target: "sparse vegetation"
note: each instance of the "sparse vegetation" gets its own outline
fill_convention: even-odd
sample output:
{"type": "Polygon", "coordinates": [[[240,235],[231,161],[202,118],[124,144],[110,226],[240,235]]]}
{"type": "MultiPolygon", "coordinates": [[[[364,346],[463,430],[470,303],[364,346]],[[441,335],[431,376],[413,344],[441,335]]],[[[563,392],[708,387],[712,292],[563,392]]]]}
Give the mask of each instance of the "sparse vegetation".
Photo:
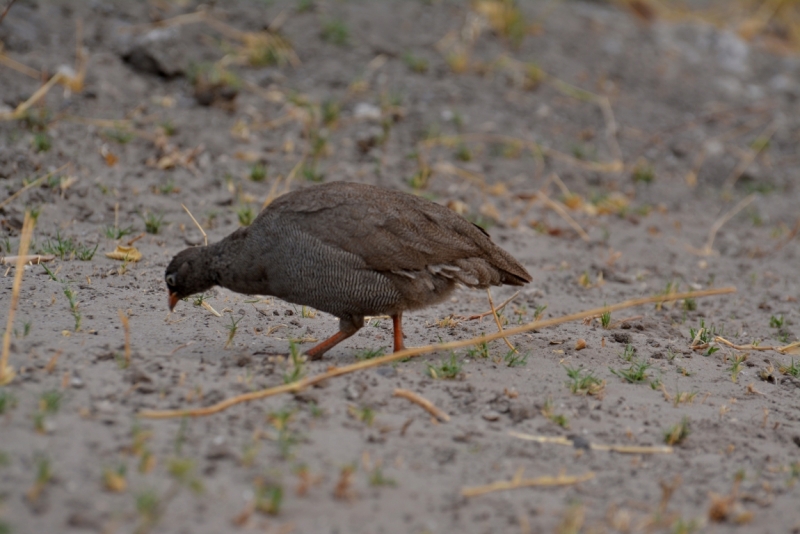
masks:
{"type": "Polygon", "coordinates": [[[386,347],[377,347],[379,348],[365,349],[356,353],[355,358],[358,360],[367,360],[376,358],[384,355],[386,347]]]}
{"type": "Polygon", "coordinates": [[[75,292],[70,288],[68,284],[64,282],[63,292],[68,301],[71,313],[74,320],[74,331],[76,332],[80,330],[82,321],[82,315],[78,307],[77,297],[75,292]]]}
{"type": "Polygon", "coordinates": [[[348,412],[350,416],[357,420],[362,422],[368,426],[371,426],[373,423],[376,415],[374,410],[369,406],[361,406],[359,407],[350,405],[348,408],[348,412]]]}
{"type": "Polygon", "coordinates": [[[403,56],[403,60],[410,70],[416,73],[423,74],[427,72],[429,67],[429,63],[427,59],[417,56],[407,51],[403,56]]]}
{"type": "Polygon", "coordinates": [[[677,445],[682,443],[691,433],[690,424],[690,419],[685,415],[680,422],[668,428],[664,433],[664,442],[668,445],[677,445]]]}
{"type": "Polygon", "coordinates": [[[610,371],[615,375],[630,383],[637,383],[644,382],[648,377],[646,371],[652,366],[648,363],[640,360],[633,360],[628,368],[622,369],[618,369],[610,368],[610,371]]]}
{"type": "Polygon", "coordinates": [[[257,182],[263,182],[267,177],[267,170],[266,166],[262,163],[258,162],[252,166],[249,175],[250,180],[257,182]]]}
{"type": "Polygon", "coordinates": [[[608,329],[611,323],[611,313],[607,311],[602,314],[600,318],[601,320],[601,324],[604,329],[608,329]]]}
{"type": "Polygon", "coordinates": [[[605,381],[595,376],[592,371],[581,368],[572,368],[565,365],[564,367],[570,380],[567,385],[572,393],[583,395],[598,395],[602,393],[605,387],[605,381]]]}
{"type": "Polygon", "coordinates": [[[126,144],[135,138],[133,133],[127,130],[119,128],[105,129],[101,134],[103,138],[111,140],[120,144],[126,144]]]}
{"type": "Polygon", "coordinates": [[[244,205],[236,210],[237,215],[240,226],[246,227],[251,225],[255,218],[256,214],[252,207],[248,205],[244,205]]]}
{"type": "Polygon", "coordinates": [[[337,19],[333,19],[323,22],[320,36],[323,40],[338,46],[345,46],[349,44],[350,35],[348,27],[344,21],[337,19]]]}
{"type": "Polygon", "coordinates": [[[522,354],[517,350],[509,350],[503,358],[508,367],[519,367],[526,366],[529,353],[522,354]]]}
{"type": "Polygon", "coordinates": [[[554,412],[552,399],[548,398],[545,402],[543,406],[541,411],[542,415],[554,423],[564,428],[569,428],[568,418],[563,414],[557,414],[554,412]]]}
{"type": "Polygon", "coordinates": [[[241,315],[238,319],[234,319],[233,314],[230,314],[230,324],[225,326],[229,333],[224,347],[227,348],[231,345],[238,329],[238,323],[245,317],[241,315]]]}
{"type": "Polygon", "coordinates": [[[280,454],[284,459],[288,459],[292,457],[292,448],[298,444],[300,440],[299,436],[289,428],[289,423],[294,416],[294,410],[284,409],[277,412],[273,412],[269,414],[268,419],[278,433],[275,439],[279,447],[280,454]]]}
{"type": "Polygon", "coordinates": [[[104,230],[105,236],[109,239],[117,240],[121,239],[126,236],[132,234],[133,228],[129,226],[125,228],[121,228],[112,226],[107,226],[104,230]]]}
{"type": "Polygon", "coordinates": [[[312,163],[305,163],[301,168],[300,172],[304,179],[311,182],[319,183],[324,180],[324,175],[318,170],[316,165],[312,163]]]}
{"type": "Polygon", "coordinates": [[[167,467],[169,475],[180,485],[185,486],[195,493],[202,493],[203,489],[202,481],[195,475],[195,466],[194,461],[190,458],[172,458],[169,462],[167,467]]]}
{"type": "Polygon", "coordinates": [[[383,473],[383,471],[380,465],[377,465],[369,474],[369,484],[374,487],[379,487],[384,486],[393,487],[397,485],[396,481],[391,478],[387,478],[383,473]]]}
{"type": "Polygon", "coordinates": [[[325,100],[320,104],[320,109],[322,124],[327,127],[331,127],[335,126],[339,119],[341,108],[340,104],[333,100],[325,100]]]}
{"type": "Polygon", "coordinates": [[[435,379],[456,379],[461,373],[463,364],[458,359],[455,353],[451,353],[449,359],[442,360],[438,366],[427,364],[428,375],[435,379]]]}
{"type": "Polygon", "coordinates": [[[783,315],[777,316],[774,315],[770,317],[769,324],[771,328],[781,328],[785,325],[785,320],[783,315]]]}
{"type": "Polygon", "coordinates": [[[89,246],[75,242],[72,238],[63,238],[58,230],[54,239],[48,238],[44,243],[39,246],[39,253],[55,255],[62,260],[76,258],[82,261],[91,261],[100,244],[98,244],[91,248],[89,246]]]}
{"type": "Polygon", "coordinates": [[[633,171],[632,175],[632,179],[634,183],[644,183],[648,184],[652,183],[655,177],[654,171],[652,167],[649,163],[645,162],[639,162],[636,166],[633,171]]]}
{"type": "Polygon", "coordinates": [[[748,357],[748,353],[745,353],[734,356],[731,361],[731,367],[728,368],[728,370],[731,374],[731,379],[735,384],[738,380],[738,376],[741,371],[742,364],[746,361],[748,357]]]}
{"type": "Polygon", "coordinates": [[[636,349],[632,344],[628,343],[625,347],[622,354],[620,356],[623,360],[627,362],[631,362],[634,358],[636,354],[636,349]]]}
{"type": "Polygon", "coordinates": [[[159,234],[163,223],[164,214],[159,214],[148,212],[142,216],[145,226],[145,231],[150,234],[159,234]]]}
{"type": "Polygon", "coordinates": [[[795,362],[793,357],[790,365],[783,365],[779,367],[779,371],[783,374],[787,374],[792,376],[796,378],[800,378],[800,362],[795,362]]]}
{"type": "Polygon", "coordinates": [[[135,501],[136,509],[139,516],[140,523],[137,532],[147,532],[155,526],[159,519],[162,513],[161,504],[161,500],[154,490],[150,489],[136,493],[135,501]]]}
{"type": "Polygon", "coordinates": [[[305,358],[302,354],[299,347],[295,341],[290,340],[289,344],[290,354],[287,371],[283,374],[283,379],[285,384],[296,382],[305,376],[305,358]]]}
{"type": "Polygon", "coordinates": [[[267,482],[260,480],[256,483],[255,492],[255,509],[259,512],[274,516],[279,514],[283,499],[284,491],[282,485],[276,482],[267,482]]]}
{"type": "Polygon", "coordinates": [[[34,134],[33,141],[32,140],[33,147],[36,152],[45,152],[49,151],[52,147],[52,141],[50,137],[46,132],[41,132],[34,134]]]}
{"type": "Polygon", "coordinates": [[[489,347],[487,342],[483,341],[483,342],[477,344],[467,350],[467,356],[472,359],[480,358],[485,359],[489,358],[489,347]]]}
{"type": "Polygon", "coordinates": [[[0,388],[0,415],[7,413],[5,412],[12,409],[17,406],[17,400],[16,396],[5,388],[0,388]]]}

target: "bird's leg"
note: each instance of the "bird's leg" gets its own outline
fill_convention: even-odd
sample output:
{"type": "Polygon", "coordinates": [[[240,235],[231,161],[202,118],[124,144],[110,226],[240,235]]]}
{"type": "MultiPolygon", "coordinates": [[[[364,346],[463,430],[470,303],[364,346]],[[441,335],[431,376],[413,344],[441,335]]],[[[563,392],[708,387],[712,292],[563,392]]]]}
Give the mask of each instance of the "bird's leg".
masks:
{"type": "Polygon", "coordinates": [[[347,319],[340,319],[340,331],[305,352],[310,360],[316,360],[321,359],[325,352],[326,352],[342,341],[350,337],[358,331],[363,325],[363,317],[356,317],[347,319]]]}
{"type": "Polygon", "coordinates": [[[402,312],[398,312],[397,314],[391,316],[393,321],[394,341],[394,353],[405,349],[404,343],[404,339],[402,327],[402,312]]]}

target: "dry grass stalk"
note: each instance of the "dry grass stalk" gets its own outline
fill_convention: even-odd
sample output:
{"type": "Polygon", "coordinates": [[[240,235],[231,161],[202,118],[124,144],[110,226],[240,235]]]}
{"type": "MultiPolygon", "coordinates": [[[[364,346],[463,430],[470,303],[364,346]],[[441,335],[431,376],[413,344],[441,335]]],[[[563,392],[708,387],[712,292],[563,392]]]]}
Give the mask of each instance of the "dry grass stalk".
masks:
{"type": "Polygon", "coordinates": [[[758,156],[769,144],[769,142],[777,130],[778,126],[777,120],[773,120],[762,132],[757,138],[759,142],[755,148],[750,148],[741,159],[738,164],[727,178],[723,187],[728,190],[731,190],[739,179],[758,156]]]}
{"type": "Polygon", "coordinates": [[[217,317],[222,317],[222,314],[215,310],[207,301],[203,300],[201,304],[202,307],[217,317]]]}
{"type": "Polygon", "coordinates": [[[41,184],[45,180],[58,173],[67,167],[70,164],[68,163],[38,178],[26,185],[18,191],[7,198],[0,203],[0,208],[4,207],[5,205],[9,204],[26,191],[41,184]]]}
{"type": "Polygon", "coordinates": [[[15,375],[15,371],[12,367],[8,365],[9,354],[14,321],[14,317],[18,303],[25,262],[24,259],[27,254],[31,239],[34,225],[34,221],[30,214],[27,210],[24,216],[23,226],[21,234],[15,273],[12,289],[11,301],[9,305],[7,324],[3,338],[2,353],[0,356],[0,385],[5,385],[11,382],[15,375]]]}
{"type": "Polygon", "coordinates": [[[196,409],[166,410],[144,410],[138,413],[138,417],[158,419],[190,416],[193,417],[209,415],[223,411],[238,404],[286,393],[293,393],[335,377],[436,351],[457,349],[533,330],[537,330],[569,322],[577,321],[605,312],[612,312],[631,307],[665,301],[720,295],[736,292],[736,287],[726,287],[706,290],[668,295],[657,295],[624,301],[619,303],[572,314],[566,316],[533,322],[497,333],[484,335],[474,338],[433,345],[409,348],[384,356],[340,367],[334,367],[323,373],[294,382],[262,390],[231,397],[208,407],[196,409]]]}
{"type": "Polygon", "coordinates": [[[47,262],[55,260],[55,255],[45,255],[35,254],[33,255],[27,255],[22,257],[18,256],[6,256],[0,259],[0,264],[15,264],[21,259],[25,264],[36,265],[47,262]]]}
{"type": "Polygon", "coordinates": [[[124,354],[126,367],[130,366],[131,358],[130,333],[129,319],[125,313],[121,310],[118,310],[118,314],[122,324],[124,332],[124,354]]]}
{"type": "Polygon", "coordinates": [[[42,76],[41,72],[32,68],[9,57],[2,53],[2,48],[0,48],[0,64],[17,71],[26,76],[39,80],[42,76]]]}
{"type": "Polygon", "coordinates": [[[748,205],[755,199],[756,195],[755,193],[744,198],[734,207],[716,221],[715,222],[710,229],[706,244],[702,249],[697,249],[693,247],[687,247],[691,252],[697,255],[708,256],[715,254],[713,247],[714,240],[719,230],[731,219],[748,205]]]}
{"type": "Polygon", "coordinates": [[[200,231],[204,238],[204,242],[205,246],[208,246],[208,238],[206,233],[202,227],[187,207],[183,204],[181,204],[182,207],[187,213],[200,231]]]}
{"type": "Polygon", "coordinates": [[[737,345],[719,336],[715,336],[715,341],[736,350],[745,351],[753,350],[754,351],[766,351],[773,350],[783,354],[795,354],[800,353],[800,341],[795,342],[784,346],[766,346],[747,344],[749,345],[737,345]]]}
{"type": "Polygon", "coordinates": [[[27,100],[17,106],[13,112],[8,112],[0,114],[0,120],[17,120],[23,117],[26,111],[44,97],[55,84],[63,82],[69,78],[61,72],[58,72],[53,76],[44,84],[27,100]]]}
{"type": "Polygon", "coordinates": [[[45,369],[48,373],[52,373],[55,369],[59,358],[63,351],[62,349],[58,349],[48,362],[45,367],[45,369]]]}
{"type": "MultiPolygon", "coordinates": [[[[668,454],[673,452],[673,448],[668,446],[641,446],[611,445],[590,443],[588,447],[592,450],[609,451],[626,454],[668,454]]],[[[547,443],[571,446],[575,447],[575,442],[571,439],[564,437],[540,436],[527,434],[514,431],[508,431],[510,436],[529,441],[533,441],[539,443],[547,443]]]]}
{"type": "Polygon", "coordinates": [[[495,308],[483,313],[469,316],[465,320],[474,320],[481,319],[486,316],[500,311],[506,307],[509,303],[519,295],[520,291],[517,291],[510,297],[505,301],[495,308]]]}
{"type": "Polygon", "coordinates": [[[350,466],[346,466],[341,470],[339,479],[334,489],[333,495],[336,499],[343,500],[350,500],[354,499],[356,495],[352,487],[352,480],[355,469],[351,464],[350,466]]]}
{"type": "Polygon", "coordinates": [[[469,487],[463,488],[461,492],[462,496],[467,497],[473,497],[482,495],[493,492],[528,487],[547,487],[569,485],[573,485],[593,479],[595,476],[593,472],[588,472],[579,476],[569,476],[561,474],[557,476],[545,476],[529,479],[523,478],[524,468],[520,468],[511,480],[497,481],[486,485],[469,487]]]}
{"type": "Polygon", "coordinates": [[[428,400],[410,390],[398,388],[394,390],[393,396],[404,398],[420,406],[442,422],[448,422],[451,417],[428,400]]]}
{"type": "MultiPolygon", "coordinates": [[[[487,295],[491,309],[492,315],[500,333],[503,333],[503,327],[501,323],[496,309],[495,308],[491,292],[489,288],[487,288],[487,295]]],[[[503,340],[512,352],[516,353],[517,349],[510,343],[506,337],[502,337],[503,340]]]]}
{"type": "Polygon", "coordinates": [[[606,95],[595,95],[595,101],[601,109],[606,123],[606,133],[607,141],[616,161],[620,162],[622,168],[624,168],[624,160],[622,152],[617,139],[618,127],[613,111],[610,100],[606,95]]]}
{"type": "Polygon", "coordinates": [[[295,177],[298,171],[304,163],[306,159],[306,153],[304,153],[289,173],[286,178],[283,184],[282,190],[278,193],[278,187],[280,184],[280,178],[276,179],[273,183],[267,196],[261,207],[262,210],[266,208],[273,201],[279,196],[288,192],[290,188],[290,184],[295,177]]]}
{"type": "Polygon", "coordinates": [[[588,235],[583,229],[569,214],[565,206],[561,203],[551,199],[543,190],[537,191],[537,197],[542,199],[545,204],[552,209],[559,215],[580,235],[581,239],[587,242],[591,240],[588,235]]]}

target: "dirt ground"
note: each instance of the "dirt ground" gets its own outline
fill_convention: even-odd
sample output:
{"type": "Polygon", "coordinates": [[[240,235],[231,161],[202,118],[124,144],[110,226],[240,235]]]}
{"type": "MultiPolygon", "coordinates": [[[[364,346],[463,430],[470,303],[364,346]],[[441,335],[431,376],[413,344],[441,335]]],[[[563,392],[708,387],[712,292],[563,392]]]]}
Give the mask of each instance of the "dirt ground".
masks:
{"type": "MultiPolygon", "coordinates": [[[[639,15],[602,2],[520,2],[521,12],[502,2],[232,1],[16,1],[0,25],[4,53],[0,77],[0,224],[2,255],[17,254],[25,209],[37,215],[32,251],[58,256],[48,264],[26,266],[11,336],[10,360],[18,376],[0,389],[0,532],[207,533],[800,532],[800,357],[774,350],[799,339],[800,59],[775,45],[775,34],[744,39],[725,25],[639,6],[639,15]],[[516,355],[501,341],[436,353],[331,379],[317,387],[243,404],[206,417],[153,420],[136,417],[141,410],[196,408],[372,357],[391,348],[391,321],[378,318],[316,363],[287,358],[291,341],[304,348],[338,330],[336,318],[274,299],[215,290],[168,313],[163,272],[172,255],[204,238],[180,204],[186,205],[214,242],[252,218],[276,193],[335,180],[359,181],[410,191],[448,205],[480,225],[527,267],[534,279],[498,315],[508,327],[659,293],[736,286],[734,294],[636,308],[511,337],[516,355]],[[469,496],[464,489],[514,479],[557,478],[563,486],[518,487],[469,496]],[[56,71],[74,82],[55,86],[23,114],[12,114],[56,71]],[[393,391],[411,389],[451,416],[441,422],[393,391]],[[112,260],[106,254],[136,238],[140,262],[112,260]],[[639,451],[609,451],[589,444],[648,447],[639,451]],[[76,38],[83,42],[85,70],[76,54],[76,38]],[[127,356],[123,316],[130,327],[130,352],[127,356]]],[[[408,346],[463,340],[497,331],[493,320],[485,293],[463,290],[447,303],[405,316],[408,346]]],[[[15,269],[3,265],[0,310],[9,310],[15,269]]],[[[495,288],[496,305],[514,295],[511,288],[495,288]]]]}

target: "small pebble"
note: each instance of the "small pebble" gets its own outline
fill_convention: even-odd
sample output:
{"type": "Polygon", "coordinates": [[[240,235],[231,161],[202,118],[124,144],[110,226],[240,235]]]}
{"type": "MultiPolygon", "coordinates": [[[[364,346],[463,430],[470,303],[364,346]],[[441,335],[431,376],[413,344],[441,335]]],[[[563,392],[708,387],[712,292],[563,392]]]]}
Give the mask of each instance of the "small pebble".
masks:
{"type": "Polygon", "coordinates": [[[500,414],[494,410],[490,410],[483,413],[482,416],[483,419],[491,422],[496,421],[500,418],[500,414]]]}

